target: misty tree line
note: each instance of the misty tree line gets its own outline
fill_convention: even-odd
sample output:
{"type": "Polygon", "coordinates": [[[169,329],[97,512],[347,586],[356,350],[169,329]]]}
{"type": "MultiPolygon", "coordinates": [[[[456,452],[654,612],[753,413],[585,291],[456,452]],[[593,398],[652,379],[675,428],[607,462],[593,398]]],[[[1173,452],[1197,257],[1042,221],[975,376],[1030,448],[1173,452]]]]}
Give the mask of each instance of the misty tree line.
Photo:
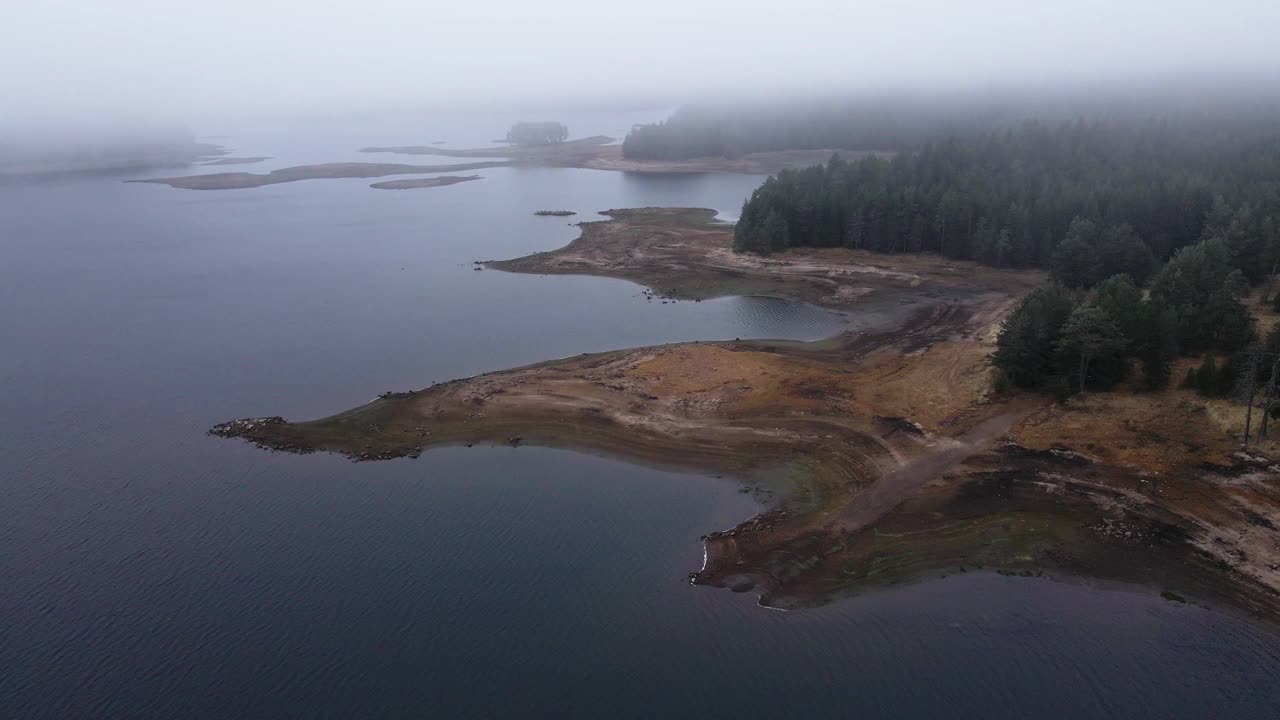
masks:
{"type": "Polygon", "coordinates": [[[569,135],[568,127],[556,121],[547,121],[545,122],[520,122],[511,127],[506,135],[506,141],[514,145],[529,146],[549,145],[562,143],[566,141],[569,135]]]}
{"type": "Polygon", "coordinates": [[[758,102],[690,105],[677,110],[665,121],[634,126],[622,144],[624,157],[640,160],[679,160],[705,156],[735,157],[752,152],[795,149],[827,149],[905,151],[947,138],[972,139],[1034,119],[1054,125],[1084,117],[1136,125],[1151,117],[1171,118],[1206,130],[1274,127],[1274,119],[1280,115],[1280,94],[1270,87],[1198,84],[1189,82],[1177,87],[1131,86],[1060,88],[1051,93],[1014,89],[926,95],[886,92],[846,97],[778,98],[758,102]]]}
{"type": "Polygon", "coordinates": [[[858,248],[882,252],[930,252],[1005,267],[1049,267],[1062,283],[1084,288],[1116,273],[1127,273],[1140,283],[1178,248],[1198,242],[1212,223],[1230,240],[1237,264],[1252,282],[1267,274],[1280,253],[1276,230],[1280,207],[1280,136],[1243,131],[1233,135],[1159,124],[1072,123],[1054,127],[1032,122],[1011,130],[967,140],[954,138],[888,157],[867,157],[851,163],[834,156],[827,164],[772,175],[745,203],[735,233],[736,249],[763,254],[797,246],[858,248]]]}
{"type": "Polygon", "coordinates": [[[665,121],[634,126],[622,143],[623,157],[640,160],[679,160],[708,156],[736,157],[747,153],[778,150],[839,148],[889,151],[909,147],[932,137],[982,132],[1001,125],[1000,105],[957,106],[938,102],[911,102],[882,97],[875,102],[853,103],[830,102],[810,103],[782,103],[766,106],[738,107],[682,107],[665,121]]]}

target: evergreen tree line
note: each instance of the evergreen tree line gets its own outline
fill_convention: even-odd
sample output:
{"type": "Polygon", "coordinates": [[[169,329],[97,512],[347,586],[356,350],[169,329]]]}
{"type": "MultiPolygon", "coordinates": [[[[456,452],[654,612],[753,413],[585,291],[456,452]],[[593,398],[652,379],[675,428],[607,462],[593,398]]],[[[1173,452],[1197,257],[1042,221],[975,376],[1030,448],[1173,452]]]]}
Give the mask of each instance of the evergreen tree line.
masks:
{"type": "MultiPolygon", "coordinates": [[[[1256,375],[1264,370],[1253,360],[1258,348],[1253,318],[1242,301],[1249,289],[1243,273],[1234,266],[1227,241],[1220,237],[1212,237],[1177,251],[1152,279],[1147,294],[1126,274],[1114,275],[1083,291],[1055,282],[1031,292],[1009,316],[998,338],[994,361],[1003,382],[1021,388],[1049,389],[1063,395],[1090,389],[1105,389],[1129,379],[1136,365],[1141,371],[1140,385],[1151,390],[1168,386],[1173,363],[1180,354],[1207,353],[1204,367],[1194,371],[1189,383],[1206,395],[1226,395],[1234,390],[1246,366],[1256,375]],[[1219,367],[1215,353],[1226,359],[1219,367]]],[[[1280,333],[1273,332],[1267,343],[1280,345],[1280,333]]]]}
{"type": "Polygon", "coordinates": [[[681,108],[665,121],[633,126],[621,145],[624,157],[639,160],[679,160],[711,156],[732,158],[755,152],[796,149],[860,149],[890,151],[911,146],[943,132],[943,128],[952,133],[989,128],[998,121],[988,113],[979,113],[961,120],[956,113],[941,113],[936,109],[895,105],[856,106],[762,107],[728,109],[693,107],[681,108]]]}
{"type": "Polygon", "coordinates": [[[1175,251],[1210,236],[1223,238],[1234,263],[1251,283],[1271,275],[1280,257],[1280,133],[1204,131],[1201,126],[1166,124],[1071,123],[1053,127],[1031,121],[1015,129],[968,139],[953,138],[889,157],[871,156],[852,163],[835,156],[825,164],[771,176],[745,203],[735,233],[735,249],[763,254],[797,246],[861,248],[881,252],[930,252],[1007,267],[1047,266],[1064,286],[1082,289],[1120,272],[1142,284],[1175,251]]]}
{"type": "MultiPolygon", "coordinates": [[[[634,125],[622,143],[623,157],[640,160],[681,160],[706,156],[737,157],[748,153],[800,149],[829,149],[897,151],[917,146],[929,140],[950,136],[973,137],[998,128],[1011,126],[1045,113],[1028,113],[1020,100],[1001,98],[985,102],[977,97],[965,103],[944,101],[881,97],[862,101],[829,101],[721,107],[690,106],[681,108],[665,121],[634,125]]],[[[1075,117],[1050,112],[1049,117],[1075,117]]]]}
{"type": "Polygon", "coordinates": [[[950,136],[970,139],[1036,119],[1055,124],[1083,117],[1132,124],[1154,116],[1198,126],[1202,128],[1231,129],[1272,126],[1280,110],[1280,95],[1272,88],[1246,83],[1197,83],[1183,79],[1177,86],[1058,88],[1051,94],[1025,88],[994,89],[984,92],[918,94],[886,93],[804,98],[775,96],[763,101],[720,104],[701,103],[680,108],[664,121],[634,126],[622,144],[625,158],[643,160],[678,160],[708,156],[734,157],[753,152],[794,149],[827,149],[903,151],[950,136]]]}

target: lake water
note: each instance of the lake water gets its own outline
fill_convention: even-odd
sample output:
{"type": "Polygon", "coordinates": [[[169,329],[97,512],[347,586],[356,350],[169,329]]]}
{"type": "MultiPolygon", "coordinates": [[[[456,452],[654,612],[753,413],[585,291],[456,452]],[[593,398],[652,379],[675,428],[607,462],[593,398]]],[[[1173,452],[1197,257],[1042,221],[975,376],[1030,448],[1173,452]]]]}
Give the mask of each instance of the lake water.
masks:
{"type": "MultiPolygon", "coordinates": [[[[577,234],[564,218],[533,218],[536,209],[596,210],[647,205],[708,205],[731,219],[759,178],[733,175],[645,176],[579,170],[502,168],[480,171],[485,180],[444,188],[394,192],[368,189],[369,180],[319,180],[234,191],[199,192],[120,182],[118,174],[0,184],[0,718],[354,718],[783,716],[888,718],[988,717],[1275,718],[1280,711],[1280,639],[1273,629],[1225,612],[1166,602],[1153,592],[970,573],[787,614],[758,607],[751,597],[686,584],[701,561],[700,534],[737,523],[760,509],[729,480],[665,471],[568,451],[526,447],[436,449],[415,460],[353,464],[334,456],[271,454],[204,434],[214,422],[250,415],[321,416],[364,402],[380,392],[583,352],[679,340],[744,337],[820,338],[847,326],[828,312],[775,300],[742,298],[670,305],[647,300],[631,283],[595,278],[525,276],[473,270],[471,262],[556,248],[577,234]]],[[[274,155],[269,164],[209,169],[262,171],[301,163],[404,158],[355,154],[360,145],[445,140],[462,147],[500,134],[506,119],[422,128],[372,122],[263,127],[222,140],[240,155],[274,155]]],[[[584,119],[574,135],[626,130],[622,118],[584,119]]]]}

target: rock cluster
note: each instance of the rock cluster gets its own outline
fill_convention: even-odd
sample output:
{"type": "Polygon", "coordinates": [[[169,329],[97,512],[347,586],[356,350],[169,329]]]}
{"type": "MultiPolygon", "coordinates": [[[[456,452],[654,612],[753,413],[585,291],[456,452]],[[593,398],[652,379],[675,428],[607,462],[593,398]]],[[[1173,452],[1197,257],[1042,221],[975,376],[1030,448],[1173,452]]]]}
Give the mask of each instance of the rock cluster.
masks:
{"type": "Polygon", "coordinates": [[[282,425],[286,422],[283,417],[276,416],[255,418],[244,418],[230,421],[216,425],[207,432],[212,435],[223,437],[245,437],[265,427],[275,425],[282,425]]]}

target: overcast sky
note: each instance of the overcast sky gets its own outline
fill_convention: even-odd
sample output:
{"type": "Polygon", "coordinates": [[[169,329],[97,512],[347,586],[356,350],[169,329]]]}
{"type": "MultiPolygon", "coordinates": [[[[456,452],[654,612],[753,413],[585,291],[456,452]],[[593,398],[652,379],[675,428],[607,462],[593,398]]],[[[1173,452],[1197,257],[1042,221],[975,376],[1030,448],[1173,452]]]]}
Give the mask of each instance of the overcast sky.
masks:
{"type": "Polygon", "coordinates": [[[213,0],[8,0],[0,18],[0,112],[47,115],[82,109],[165,108],[182,115],[213,110],[256,111],[305,108],[371,109],[432,104],[612,97],[633,92],[678,101],[695,93],[749,89],[945,85],[1215,70],[1274,70],[1280,67],[1280,0],[1072,0],[1052,4],[1030,0],[880,0],[876,2],[793,0],[766,3],[749,0],[638,0],[603,2],[560,0],[213,0]]]}

